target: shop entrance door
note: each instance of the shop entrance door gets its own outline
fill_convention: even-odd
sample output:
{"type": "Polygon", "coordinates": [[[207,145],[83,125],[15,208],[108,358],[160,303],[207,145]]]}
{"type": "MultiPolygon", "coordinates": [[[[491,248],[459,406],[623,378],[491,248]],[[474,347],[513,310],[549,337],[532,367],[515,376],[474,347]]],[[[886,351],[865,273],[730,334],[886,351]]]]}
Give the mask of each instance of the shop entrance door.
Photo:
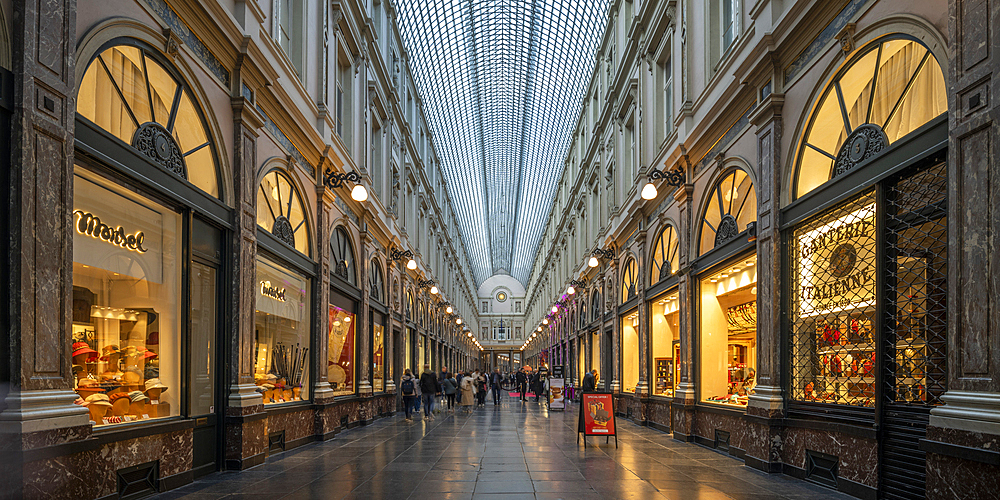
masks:
{"type": "Polygon", "coordinates": [[[189,273],[190,285],[188,315],[189,332],[188,353],[185,358],[188,388],[187,414],[196,422],[193,431],[193,473],[196,478],[218,470],[222,460],[223,434],[220,430],[221,392],[225,384],[219,382],[223,372],[220,366],[222,330],[221,323],[223,315],[219,314],[221,267],[219,260],[222,236],[221,230],[193,218],[191,235],[192,257],[189,273]]]}
{"type": "Polygon", "coordinates": [[[928,168],[908,171],[898,178],[888,180],[883,190],[884,235],[883,280],[884,299],[880,353],[882,372],[879,404],[880,497],[888,499],[926,499],[926,456],[918,444],[926,435],[930,409],[941,403],[940,396],[946,391],[947,321],[947,225],[946,214],[947,170],[943,162],[928,168]]]}
{"type": "Polygon", "coordinates": [[[613,364],[613,329],[605,329],[601,339],[601,367],[601,377],[603,382],[599,384],[600,390],[607,391],[611,391],[611,384],[614,379],[613,364]]]}

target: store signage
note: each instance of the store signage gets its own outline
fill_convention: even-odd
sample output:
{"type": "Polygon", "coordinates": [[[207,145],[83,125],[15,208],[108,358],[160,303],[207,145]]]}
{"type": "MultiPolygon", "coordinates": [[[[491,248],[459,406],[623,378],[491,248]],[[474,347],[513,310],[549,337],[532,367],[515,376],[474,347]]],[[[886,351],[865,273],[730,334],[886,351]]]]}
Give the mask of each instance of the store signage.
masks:
{"type": "Polygon", "coordinates": [[[799,272],[798,297],[800,315],[818,314],[831,311],[874,305],[875,271],[875,205],[872,204],[840,217],[823,226],[796,236],[798,246],[797,251],[799,272]]]}
{"type": "Polygon", "coordinates": [[[589,436],[596,435],[615,435],[615,420],[613,408],[613,399],[611,394],[601,393],[584,393],[582,397],[583,430],[584,434],[589,436]]]}
{"type": "Polygon", "coordinates": [[[548,379],[549,390],[548,401],[550,410],[565,410],[565,393],[564,389],[565,381],[561,376],[548,379]]]}
{"type": "Polygon", "coordinates": [[[73,214],[77,217],[76,228],[77,232],[128,250],[134,251],[140,253],[144,253],[149,250],[143,247],[143,243],[145,236],[143,232],[139,231],[133,234],[128,234],[122,226],[114,227],[108,225],[102,222],[100,218],[91,213],[80,210],[76,210],[73,214]]]}
{"type": "Polygon", "coordinates": [[[273,287],[270,281],[261,281],[260,284],[261,295],[275,300],[281,302],[285,302],[286,289],[284,288],[273,287]]]}

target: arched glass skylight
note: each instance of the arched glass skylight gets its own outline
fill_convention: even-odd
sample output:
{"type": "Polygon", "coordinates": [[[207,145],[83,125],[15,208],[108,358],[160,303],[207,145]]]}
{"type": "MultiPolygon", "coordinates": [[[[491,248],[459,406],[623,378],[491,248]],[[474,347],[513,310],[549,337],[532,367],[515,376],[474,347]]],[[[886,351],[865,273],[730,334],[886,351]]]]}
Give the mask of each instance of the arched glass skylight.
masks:
{"type": "Polygon", "coordinates": [[[458,222],[478,285],[497,272],[505,271],[526,284],[553,199],[554,190],[595,60],[593,56],[604,30],[607,0],[401,0],[399,7],[400,30],[410,56],[410,63],[424,107],[435,133],[435,142],[458,216],[458,222]]]}

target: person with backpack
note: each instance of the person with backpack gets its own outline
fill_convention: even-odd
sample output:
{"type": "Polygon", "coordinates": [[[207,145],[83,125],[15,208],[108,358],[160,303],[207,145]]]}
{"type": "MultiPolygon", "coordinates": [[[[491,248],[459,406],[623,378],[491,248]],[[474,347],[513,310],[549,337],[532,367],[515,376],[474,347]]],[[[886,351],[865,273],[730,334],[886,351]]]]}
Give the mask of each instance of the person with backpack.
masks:
{"type": "Polygon", "coordinates": [[[447,406],[449,411],[454,411],[454,406],[458,389],[458,382],[450,373],[446,373],[443,378],[442,384],[444,393],[447,401],[447,406]]]}
{"type": "Polygon", "coordinates": [[[402,396],[403,404],[405,411],[405,420],[412,421],[411,414],[414,406],[414,402],[417,398],[417,392],[415,378],[413,377],[410,369],[406,369],[401,379],[400,390],[402,396]]]}

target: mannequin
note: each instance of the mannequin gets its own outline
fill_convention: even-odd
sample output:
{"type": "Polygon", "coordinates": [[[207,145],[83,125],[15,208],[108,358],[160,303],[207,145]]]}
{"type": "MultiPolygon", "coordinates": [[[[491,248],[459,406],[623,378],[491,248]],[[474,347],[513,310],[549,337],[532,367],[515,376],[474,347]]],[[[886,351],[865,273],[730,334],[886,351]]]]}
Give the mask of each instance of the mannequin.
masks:
{"type": "Polygon", "coordinates": [[[103,394],[94,394],[86,398],[84,403],[88,408],[90,416],[90,420],[99,425],[103,423],[103,419],[108,413],[112,406],[107,396],[103,394]]]}
{"type": "Polygon", "coordinates": [[[129,404],[127,414],[136,418],[137,419],[141,419],[146,413],[146,404],[150,399],[140,391],[131,391],[128,395],[129,404]]]}

